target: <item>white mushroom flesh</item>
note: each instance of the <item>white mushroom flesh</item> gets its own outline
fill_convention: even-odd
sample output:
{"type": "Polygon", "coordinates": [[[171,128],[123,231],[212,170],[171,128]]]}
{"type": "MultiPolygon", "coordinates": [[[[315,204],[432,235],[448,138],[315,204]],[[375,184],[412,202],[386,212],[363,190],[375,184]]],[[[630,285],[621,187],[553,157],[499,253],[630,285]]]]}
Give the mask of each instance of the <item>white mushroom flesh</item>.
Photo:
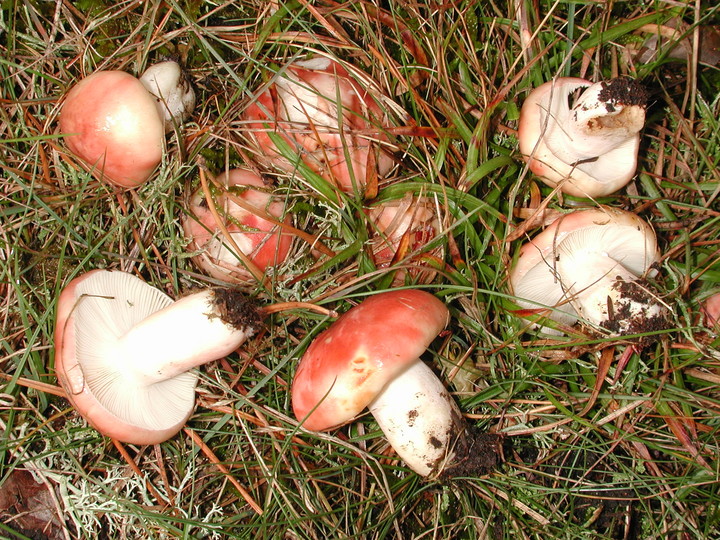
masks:
{"type": "Polygon", "coordinates": [[[642,328],[642,321],[665,317],[666,308],[657,295],[637,281],[645,274],[651,275],[656,272],[649,267],[657,260],[657,249],[654,243],[654,236],[645,234],[640,228],[606,224],[589,226],[563,234],[549,253],[514,285],[515,292],[522,306],[532,309],[547,305],[551,310],[547,317],[563,324],[570,325],[580,318],[593,325],[605,328],[618,335],[636,332],[642,328]]]}

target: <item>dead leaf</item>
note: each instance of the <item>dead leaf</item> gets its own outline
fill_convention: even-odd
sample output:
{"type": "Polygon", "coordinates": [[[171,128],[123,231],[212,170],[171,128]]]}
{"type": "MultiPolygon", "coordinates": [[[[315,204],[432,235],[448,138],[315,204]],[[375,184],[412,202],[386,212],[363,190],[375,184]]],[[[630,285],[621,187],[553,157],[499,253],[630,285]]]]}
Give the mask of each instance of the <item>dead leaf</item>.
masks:
{"type": "Polygon", "coordinates": [[[36,539],[57,540],[64,539],[63,530],[63,524],[57,514],[57,509],[53,497],[46,484],[37,482],[29,471],[22,469],[15,469],[0,487],[0,517],[7,526],[19,533],[36,539]]]}

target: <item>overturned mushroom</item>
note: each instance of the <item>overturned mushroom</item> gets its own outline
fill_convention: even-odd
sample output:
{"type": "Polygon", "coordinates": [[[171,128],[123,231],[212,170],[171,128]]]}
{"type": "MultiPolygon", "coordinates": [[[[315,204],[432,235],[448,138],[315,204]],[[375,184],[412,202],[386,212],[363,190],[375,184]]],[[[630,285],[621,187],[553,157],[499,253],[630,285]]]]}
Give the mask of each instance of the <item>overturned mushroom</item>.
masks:
{"type": "Polygon", "coordinates": [[[266,166],[291,174],[296,171],[300,160],[331,184],[346,192],[363,191],[369,177],[384,177],[391,169],[394,163],[387,151],[389,140],[386,131],[389,121],[388,114],[380,103],[382,99],[372,83],[365,86],[337,61],[322,56],[310,60],[293,62],[281,70],[266,88],[258,94],[242,115],[246,135],[258,160],[266,166]]]}
{"type": "Polygon", "coordinates": [[[539,234],[522,246],[509,278],[518,304],[531,313],[545,315],[550,319],[565,325],[573,325],[579,318],[614,335],[634,334],[657,331],[667,327],[668,309],[644,279],[645,275],[654,276],[657,272],[651,266],[659,260],[660,255],[653,230],[647,223],[633,213],[608,207],[594,209],[578,210],[558,218],[539,234]]]}
{"type": "Polygon", "coordinates": [[[367,406],[391,445],[408,466],[422,476],[439,476],[462,462],[469,448],[470,432],[457,406],[441,382],[420,357],[449,320],[449,312],[441,301],[429,293],[418,290],[394,290],[371,296],[344,314],[313,341],[300,361],[292,386],[292,402],[294,413],[306,429],[317,431],[327,430],[351,421],[367,406]]]}
{"type": "Polygon", "coordinates": [[[164,62],[149,68],[140,80],[124,71],[98,71],[81,80],[66,95],[59,116],[59,128],[70,150],[88,166],[98,177],[122,188],[134,188],[144,183],[161,162],[165,143],[165,132],[186,118],[194,106],[195,99],[193,90],[180,73],[180,67],[174,62],[164,62]]]}
{"type": "Polygon", "coordinates": [[[438,264],[433,265],[427,259],[433,258],[437,261],[441,261],[444,253],[443,245],[427,250],[428,244],[437,238],[442,230],[439,214],[438,202],[430,197],[417,197],[408,192],[403,198],[380,202],[368,208],[366,213],[371,222],[371,237],[369,245],[375,265],[380,268],[390,268],[399,263],[399,267],[394,277],[393,284],[402,284],[407,276],[416,283],[429,283],[435,278],[438,264]]]}
{"type": "Polygon", "coordinates": [[[534,89],[523,103],[518,132],[520,151],[527,160],[531,170],[550,186],[559,186],[564,193],[580,197],[599,197],[611,194],[625,186],[635,174],[639,144],[639,132],[644,126],[647,93],[641,85],[632,79],[620,78],[596,83],[576,78],[559,78],[534,89]],[[579,90],[583,92],[570,103],[571,95],[579,90]]]}
{"type": "Polygon", "coordinates": [[[153,444],[167,440],[180,430],[194,409],[197,377],[192,368],[223,357],[237,349],[259,326],[261,316],[249,300],[236,291],[225,289],[209,289],[183,297],[176,301],[131,274],[119,271],[93,270],[72,280],[61,293],[57,306],[55,340],[55,371],[71,402],[82,416],[101,433],[121,441],[136,444],[153,444]]]}

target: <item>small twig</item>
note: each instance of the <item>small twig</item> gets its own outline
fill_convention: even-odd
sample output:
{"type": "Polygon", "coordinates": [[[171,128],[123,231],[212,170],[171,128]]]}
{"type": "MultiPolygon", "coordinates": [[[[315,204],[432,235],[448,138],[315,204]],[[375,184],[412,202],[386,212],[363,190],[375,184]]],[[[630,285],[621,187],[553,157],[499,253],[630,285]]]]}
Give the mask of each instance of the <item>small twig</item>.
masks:
{"type": "Polygon", "coordinates": [[[312,303],[307,302],[293,301],[283,302],[272,304],[258,309],[266,315],[297,309],[306,309],[326,316],[335,318],[339,316],[336,311],[327,309],[312,303]]]}
{"type": "Polygon", "coordinates": [[[16,383],[28,388],[30,388],[54,395],[65,398],[67,398],[67,394],[64,389],[56,385],[54,385],[21,377],[15,378],[4,373],[0,373],[0,378],[10,381],[15,380],[16,383]]]}

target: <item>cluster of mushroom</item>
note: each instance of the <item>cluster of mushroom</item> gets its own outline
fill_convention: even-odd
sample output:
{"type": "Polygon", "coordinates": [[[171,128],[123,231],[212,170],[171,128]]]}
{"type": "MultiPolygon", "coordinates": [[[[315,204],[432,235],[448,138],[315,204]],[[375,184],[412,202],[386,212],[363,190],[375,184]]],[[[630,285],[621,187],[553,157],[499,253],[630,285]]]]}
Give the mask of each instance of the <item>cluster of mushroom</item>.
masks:
{"type": "MultiPolygon", "coordinates": [[[[162,441],[176,433],[191,413],[196,378],[189,369],[233,352],[255,331],[263,314],[234,290],[217,288],[174,300],[123,272],[95,271],[75,279],[66,288],[57,307],[56,370],[71,399],[93,426],[120,440],[144,444],[162,441]],[[181,335],[170,351],[159,351],[153,334],[181,335]],[[130,396],[119,397],[110,391],[113,382],[132,389],[130,396]],[[171,407],[160,390],[183,398],[171,407]],[[190,335],[201,328],[204,335],[198,348],[190,335]],[[94,335],[102,333],[118,337],[100,343],[94,335]]],[[[276,73],[241,115],[249,145],[264,170],[297,177],[317,192],[380,201],[363,209],[371,230],[370,251],[378,267],[393,267],[405,259],[393,282],[431,282],[436,272],[416,259],[443,230],[437,201],[410,193],[390,201],[378,198],[380,182],[394,167],[388,127],[392,122],[380,92],[335,60],[322,56],[291,63],[276,73]]],[[[400,457],[421,476],[435,476],[463,461],[472,437],[454,400],[420,356],[447,324],[450,314],[442,302],[427,292],[405,289],[375,294],[342,315],[310,345],[299,364],[292,387],[293,412],[307,430],[328,430],[349,422],[367,407],[400,457]]],[[[645,277],[654,275],[659,253],[652,228],[634,214],[604,206],[567,213],[522,247],[509,279],[521,306],[558,331],[581,319],[599,329],[617,335],[651,333],[665,326],[668,307],[646,286],[645,277]]],[[[597,83],[565,77],[535,89],[523,106],[519,130],[520,148],[531,169],[550,185],[574,196],[596,197],[615,192],[634,175],[647,94],[629,78],[597,83]],[[585,89],[571,106],[568,96],[585,89]]],[[[185,120],[195,96],[174,62],[151,67],[139,80],[123,72],[99,72],[84,79],[66,97],[59,121],[69,148],[99,176],[123,188],[136,187],[148,179],[161,160],[165,131],[185,120]],[[97,114],[82,117],[83,103],[100,102],[97,114]],[[148,156],[132,153],[143,146],[148,156]]],[[[292,248],[292,218],[261,176],[247,169],[233,169],[202,185],[189,199],[189,213],[182,226],[197,265],[214,279],[234,285],[258,279],[282,264],[292,248]]],[[[442,261],[442,247],[423,254],[442,261]]]]}
{"type": "MultiPolygon", "coordinates": [[[[652,334],[667,327],[669,310],[645,279],[657,273],[654,266],[660,259],[656,238],[651,226],[633,213],[604,206],[589,209],[575,210],[561,216],[520,248],[515,265],[510,274],[510,283],[519,305],[536,320],[555,321],[555,329],[543,328],[554,333],[580,320],[609,335],[635,335],[652,334]]],[[[572,196],[594,198],[610,195],[625,186],[635,174],[641,129],[644,125],[648,94],[640,84],[628,77],[595,83],[579,78],[559,78],[542,85],[531,92],[522,107],[518,132],[520,151],[532,172],[548,185],[572,196]]]]}
{"type": "MultiPolygon", "coordinates": [[[[176,434],[192,412],[197,378],[191,369],[231,353],[256,332],[264,312],[234,288],[212,288],[174,300],[129,273],[96,269],[73,279],[65,288],[57,304],[55,370],[72,403],[94,428],[118,440],[138,444],[160,443],[176,434]]],[[[343,315],[310,346],[299,365],[292,389],[293,409],[305,428],[324,431],[348,422],[368,406],[393,447],[412,469],[424,476],[435,476],[464,460],[470,433],[454,400],[420,356],[450,320],[447,307],[431,293],[410,289],[375,294],[343,315]],[[368,327],[375,329],[373,339],[367,340],[368,327]]],[[[376,100],[384,99],[374,88],[362,86],[339,62],[324,57],[289,64],[245,111],[244,117],[261,166],[293,174],[299,169],[298,160],[338,191],[374,199],[379,178],[388,174],[394,163],[388,149],[391,141],[385,132],[390,120],[376,100]]],[[[194,103],[194,94],[175,62],[166,62],[149,69],[139,80],[124,72],[100,71],[79,82],[65,97],[59,124],[69,148],[98,177],[120,188],[135,188],[147,181],[162,159],[165,132],[185,120],[194,103]]],[[[233,285],[258,279],[282,263],[290,251],[292,219],[259,174],[245,169],[233,169],[204,184],[188,198],[190,212],[182,225],[197,266],[215,279],[233,285]]],[[[436,201],[409,193],[400,198],[370,205],[364,211],[371,230],[370,251],[378,267],[387,267],[421,251],[442,230],[436,201]]],[[[416,263],[398,271],[395,280],[432,281],[436,270],[416,263]]],[[[428,256],[442,258],[442,248],[435,248],[428,256]]]]}

